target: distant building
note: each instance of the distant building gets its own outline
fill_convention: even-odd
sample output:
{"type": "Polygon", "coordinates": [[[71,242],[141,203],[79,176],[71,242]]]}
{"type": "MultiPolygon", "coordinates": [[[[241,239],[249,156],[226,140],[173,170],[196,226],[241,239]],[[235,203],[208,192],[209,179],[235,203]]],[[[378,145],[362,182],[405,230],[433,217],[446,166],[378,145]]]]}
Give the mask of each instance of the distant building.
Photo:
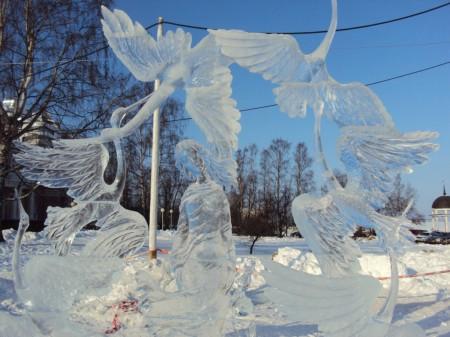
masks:
{"type": "MultiPolygon", "coordinates": [[[[14,199],[14,189],[21,185],[21,191],[23,195],[28,195],[22,201],[26,210],[30,217],[30,230],[35,231],[42,230],[46,217],[46,210],[48,206],[66,206],[71,202],[63,189],[49,189],[42,186],[35,187],[35,182],[28,182],[17,172],[11,172],[6,176],[3,209],[0,210],[0,215],[2,218],[2,228],[0,230],[17,226],[19,219],[19,214],[18,205],[14,199]]],[[[58,126],[47,113],[42,113],[33,124],[31,130],[22,136],[20,140],[21,141],[44,147],[52,147],[52,141],[59,138],[58,126]]],[[[8,114],[13,111],[15,103],[13,100],[3,100],[3,107],[8,114]]],[[[3,145],[0,144],[0,151],[3,145]]],[[[2,164],[3,158],[0,162],[2,164]]]]}
{"type": "Polygon", "coordinates": [[[432,205],[432,230],[437,231],[449,232],[450,226],[450,196],[447,196],[446,191],[444,185],[443,191],[443,195],[435,199],[432,205]]]}

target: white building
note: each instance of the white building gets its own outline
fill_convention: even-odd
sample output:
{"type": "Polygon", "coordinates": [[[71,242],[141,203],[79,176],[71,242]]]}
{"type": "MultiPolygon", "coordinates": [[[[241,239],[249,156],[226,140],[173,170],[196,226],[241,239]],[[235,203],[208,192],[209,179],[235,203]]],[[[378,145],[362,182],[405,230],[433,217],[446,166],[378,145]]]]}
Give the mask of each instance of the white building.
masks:
{"type": "Polygon", "coordinates": [[[444,185],[443,191],[443,195],[434,200],[432,207],[432,230],[435,231],[449,232],[450,228],[450,196],[447,196],[446,191],[444,185]]]}

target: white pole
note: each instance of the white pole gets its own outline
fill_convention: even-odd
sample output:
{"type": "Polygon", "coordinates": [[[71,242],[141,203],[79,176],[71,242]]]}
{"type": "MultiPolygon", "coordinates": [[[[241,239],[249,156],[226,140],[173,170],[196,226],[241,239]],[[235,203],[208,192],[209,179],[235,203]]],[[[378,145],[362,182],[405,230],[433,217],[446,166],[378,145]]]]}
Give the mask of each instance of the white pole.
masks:
{"type": "MultiPolygon", "coordinates": [[[[150,259],[157,259],[156,235],[158,220],[157,207],[158,209],[158,188],[159,166],[159,144],[160,122],[159,123],[160,112],[159,107],[153,112],[152,158],[151,177],[149,223],[149,255],[150,259]]],[[[163,33],[163,17],[158,17],[157,36],[157,40],[161,40],[163,33]]],[[[161,81],[157,78],[154,82],[154,91],[158,90],[161,81]]]]}
{"type": "Polygon", "coordinates": [[[447,234],[448,230],[448,217],[447,210],[444,210],[445,222],[445,231],[447,234]]]}

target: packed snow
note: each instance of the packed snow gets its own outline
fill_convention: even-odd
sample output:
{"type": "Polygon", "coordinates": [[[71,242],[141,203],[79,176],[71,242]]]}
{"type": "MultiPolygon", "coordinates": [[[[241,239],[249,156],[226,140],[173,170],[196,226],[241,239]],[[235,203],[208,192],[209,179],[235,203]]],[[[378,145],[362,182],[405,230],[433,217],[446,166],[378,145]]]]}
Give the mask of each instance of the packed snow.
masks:
{"type": "MultiPolygon", "coordinates": [[[[150,283],[161,283],[165,277],[166,291],[175,291],[173,279],[168,276],[163,264],[169,259],[174,233],[169,231],[159,231],[158,236],[158,244],[164,253],[159,254],[158,263],[153,263],[150,269],[145,250],[133,257],[124,260],[124,268],[113,279],[109,288],[99,292],[94,292],[75,302],[71,309],[71,321],[61,323],[60,335],[51,334],[47,336],[56,337],[72,336],[70,329],[82,325],[98,330],[98,336],[143,337],[138,333],[140,327],[148,325],[140,311],[140,306],[146,306],[142,301],[150,283]]],[[[262,238],[256,243],[254,256],[248,255],[250,240],[245,237],[234,237],[237,255],[236,262],[236,275],[233,287],[240,290],[244,290],[254,305],[253,311],[242,316],[242,322],[236,322],[244,325],[255,321],[257,337],[280,336],[290,337],[299,336],[311,337],[322,336],[314,325],[307,325],[291,321],[279,310],[283,303],[268,302],[263,293],[266,286],[273,286],[283,289],[283,284],[267,285],[264,277],[265,269],[262,260],[269,258],[282,265],[314,275],[319,275],[321,271],[316,259],[303,239],[291,238],[262,238]]],[[[427,336],[440,337],[450,337],[450,262],[450,247],[420,244],[399,257],[400,289],[399,298],[394,315],[394,324],[417,323],[426,331],[427,336]]],[[[42,336],[18,301],[14,288],[11,262],[15,230],[5,231],[7,242],[0,245],[0,337],[42,336]]],[[[377,304],[381,304],[388,290],[390,269],[388,259],[373,241],[360,241],[360,245],[363,253],[359,260],[362,267],[362,273],[381,278],[386,291],[377,300],[377,304]]],[[[40,233],[26,233],[22,248],[21,265],[40,255],[45,262],[45,256],[53,254],[53,249],[49,241],[40,233]]],[[[74,254],[82,250],[85,244],[95,233],[84,230],[73,246],[74,254]]]]}

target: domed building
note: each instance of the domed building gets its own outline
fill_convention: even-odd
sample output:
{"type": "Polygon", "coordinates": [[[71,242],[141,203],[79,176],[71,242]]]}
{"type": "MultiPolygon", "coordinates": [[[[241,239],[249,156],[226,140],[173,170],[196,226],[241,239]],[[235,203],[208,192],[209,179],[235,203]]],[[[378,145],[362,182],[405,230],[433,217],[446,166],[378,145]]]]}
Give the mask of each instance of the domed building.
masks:
{"type": "Polygon", "coordinates": [[[445,185],[443,191],[443,195],[435,199],[432,205],[432,226],[433,226],[432,230],[436,231],[449,232],[450,226],[449,228],[450,222],[450,196],[446,195],[445,185]]]}

